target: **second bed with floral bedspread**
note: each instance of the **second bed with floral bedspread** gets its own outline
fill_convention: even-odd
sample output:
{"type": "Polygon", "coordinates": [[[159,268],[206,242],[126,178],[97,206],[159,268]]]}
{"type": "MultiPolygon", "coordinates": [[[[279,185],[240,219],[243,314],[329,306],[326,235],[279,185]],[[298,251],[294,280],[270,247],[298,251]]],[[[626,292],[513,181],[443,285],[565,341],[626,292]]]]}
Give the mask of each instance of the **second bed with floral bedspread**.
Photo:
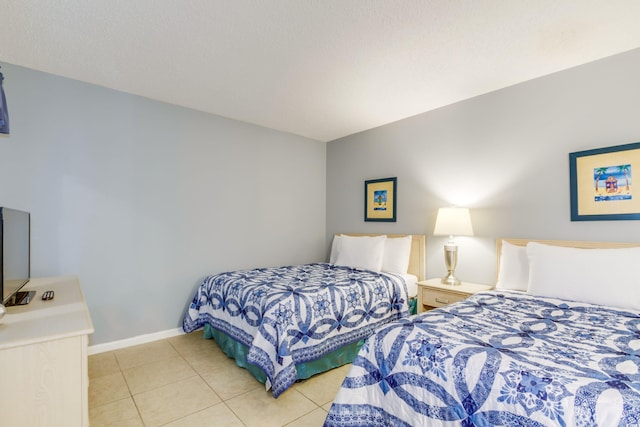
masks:
{"type": "Polygon", "coordinates": [[[355,343],[371,334],[376,327],[409,314],[407,287],[400,275],[382,273],[322,263],[236,271],[208,276],[199,287],[183,320],[183,329],[189,333],[207,324],[227,335],[248,348],[247,361],[260,367],[266,375],[266,383],[276,397],[296,381],[296,364],[317,360],[345,345],[355,343]]]}

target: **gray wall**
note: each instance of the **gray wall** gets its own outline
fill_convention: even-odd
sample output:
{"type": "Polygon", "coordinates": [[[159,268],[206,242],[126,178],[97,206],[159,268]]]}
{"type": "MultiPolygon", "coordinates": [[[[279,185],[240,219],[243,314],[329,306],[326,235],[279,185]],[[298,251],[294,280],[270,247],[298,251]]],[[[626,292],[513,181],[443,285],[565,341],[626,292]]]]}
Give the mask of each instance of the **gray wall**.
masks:
{"type": "Polygon", "coordinates": [[[184,310],[200,280],[207,274],[239,268],[319,261],[324,259],[326,143],[316,141],[186,109],[3,63],[12,135],[0,138],[0,205],[32,212],[32,272],[33,276],[79,275],[95,328],[91,345],[179,327],[184,310]]]}
{"type": "MultiPolygon", "coordinates": [[[[427,233],[427,277],[439,277],[445,274],[442,246],[447,238],[432,236],[437,208],[452,205],[470,207],[475,236],[458,238],[460,250],[457,274],[463,280],[495,284],[495,239],[499,237],[619,241],[640,241],[640,221],[600,221],[570,222],[569,152],[625,144],[640,141],[640,49],[629,52],[517,85],[328,143],[327,148],[327,247],[332,233],[348,231],[363,232],[427,233]],[[364,180],[398,176],[398,210],[396,223],[364,223],[364,180]]],[[[632,172],[640,173],[640,165],[632,165],[632,172]]]]}
{"type": "Polygon", "coordinates": [[[79,275],[96,330],[90,343],[97,344],[178,327],[186,305],[203,275],[238,268],[316,261],[326,258],[331,235],[336,232],[427,233],[427,275],[434,278],[444,274],[441,237],[431,237],[437,208],[452,204],[471,207],[476,236],[457,239],[461,248],[457,274],[465,280],[490,283],[495,279],[495,237],[630,241],[640,241],[640,221],[570,222],[569,214],[568,152],[640,141],[640,84],[640,49],[492,93],[326,144],[2,63],[11,119],[12,136],[0,138],[0,205],[32,211],[32,269],[34,276],[79,275]],[[398,176],[398,221],[394,223],[367,223],[363,222],[364,180],[398,176]]]}

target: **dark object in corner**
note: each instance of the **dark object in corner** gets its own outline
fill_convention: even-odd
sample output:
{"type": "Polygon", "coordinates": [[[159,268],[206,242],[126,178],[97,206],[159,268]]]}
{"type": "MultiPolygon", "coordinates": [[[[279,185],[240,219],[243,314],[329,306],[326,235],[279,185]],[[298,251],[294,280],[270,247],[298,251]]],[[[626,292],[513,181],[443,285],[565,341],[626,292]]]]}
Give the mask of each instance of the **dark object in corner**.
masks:
{"type": "Polygon", "coordinates": [[[21,291],[17,292],[12,296],[10,300],[7,301],[5,305],[6,307],[24,305],[29,304],[37,291],[30,290],[32,291],[21,291]]]}
{"type": "Polygon", "coordinates": [[[0,133],[5,134],[10,134],[9,125],[9,119],[6,98],[2,85],[4,78],[0,71],[0,133]]]}

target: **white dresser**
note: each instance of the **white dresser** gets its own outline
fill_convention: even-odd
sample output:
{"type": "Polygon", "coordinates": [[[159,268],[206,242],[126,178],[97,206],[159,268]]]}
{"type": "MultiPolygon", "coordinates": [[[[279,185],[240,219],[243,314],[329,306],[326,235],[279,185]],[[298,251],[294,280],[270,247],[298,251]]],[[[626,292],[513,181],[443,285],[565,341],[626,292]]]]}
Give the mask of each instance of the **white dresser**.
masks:
{"type": "Polygon", "coordinates": [[[88,426],[88,335],[94,331],[92,322],[77,277],[32,278],[23,290],[35,290],[36,294],[28,305],[7,307],[7,313],[0,321],[0,423],[3,427],[24,426],[88,426]],[[45,290],[52,290],[56,293],[52,300],[44,301],[40,298],[45,290]]]}

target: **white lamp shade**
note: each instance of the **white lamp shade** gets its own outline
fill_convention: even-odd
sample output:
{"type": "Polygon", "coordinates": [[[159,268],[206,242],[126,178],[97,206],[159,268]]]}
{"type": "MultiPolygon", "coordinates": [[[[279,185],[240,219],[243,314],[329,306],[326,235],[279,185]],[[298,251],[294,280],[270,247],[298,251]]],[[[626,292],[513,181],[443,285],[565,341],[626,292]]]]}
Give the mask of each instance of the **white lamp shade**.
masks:
{"type": "Polygon", "coordinates": [[[434,231],[434,235],[442,235],[473,236],[473,232],[472,225],[468,208],[452,207],[445,208],[439,208],[434,231]]]}

